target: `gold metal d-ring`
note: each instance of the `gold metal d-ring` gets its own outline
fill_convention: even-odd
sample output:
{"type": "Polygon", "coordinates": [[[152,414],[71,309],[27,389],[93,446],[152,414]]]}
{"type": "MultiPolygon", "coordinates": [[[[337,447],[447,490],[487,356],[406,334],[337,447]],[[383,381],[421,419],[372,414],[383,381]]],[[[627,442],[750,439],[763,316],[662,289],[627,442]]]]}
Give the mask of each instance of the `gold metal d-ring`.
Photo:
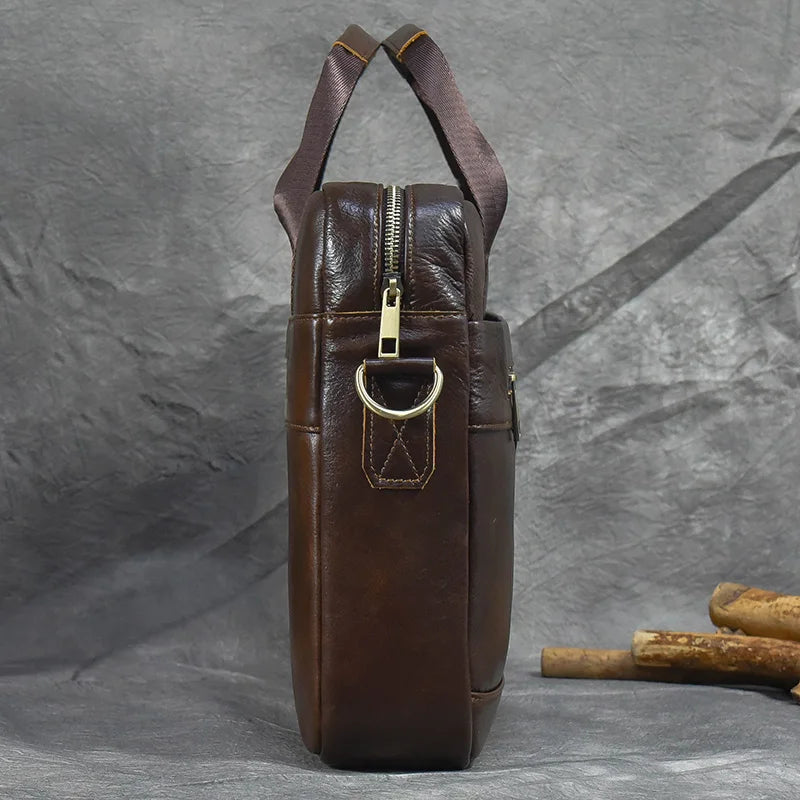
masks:
{"type": "Polygon", "coordinates": [[[443,373],[434,361],[433,366],[433,385],[427,397],[419,404],[408,409],[391,409],[377,403],[369,394],[366,382],[366,366],[363,361],[357,369],[355,375],[355,384],[358,395],[365,407],[374,413],[382,417],[395,420],[406,420],[423,414],[432,408],[438,399],[442,389],[444,381],[443,373]]]}

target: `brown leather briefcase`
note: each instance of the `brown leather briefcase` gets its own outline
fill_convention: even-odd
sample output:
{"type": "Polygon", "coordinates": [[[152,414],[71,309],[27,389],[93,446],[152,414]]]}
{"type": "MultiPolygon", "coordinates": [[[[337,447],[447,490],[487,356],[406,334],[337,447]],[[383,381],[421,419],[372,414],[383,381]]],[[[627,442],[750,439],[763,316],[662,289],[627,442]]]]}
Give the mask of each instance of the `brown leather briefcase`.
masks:
{"type": "Polygon", "coordinates": [[[512,588],[514,466],[517,431],[513,370],[508,327],[500,317],[486,312],[487,256],[506,207],[506,180],[496,156],[472,120],[443,55],[425,31],[408,24],[384,41],[382,46],[423,103],[460,186],[422,184],[400,187],[361,182],[320,184],[334,132],[357,81],[380,44],[357,26],[350,26],[330,50],[312,100],[300,146],[276,186],[275,207],[293,248],[292,300],[287,343],[287,424],[289,503],[289,587],[293,684],[299,725],[305,745],[330,765],[357,768],[444,769],[466,767],[483,746],[500,698],[508,640],[512,588]]]}

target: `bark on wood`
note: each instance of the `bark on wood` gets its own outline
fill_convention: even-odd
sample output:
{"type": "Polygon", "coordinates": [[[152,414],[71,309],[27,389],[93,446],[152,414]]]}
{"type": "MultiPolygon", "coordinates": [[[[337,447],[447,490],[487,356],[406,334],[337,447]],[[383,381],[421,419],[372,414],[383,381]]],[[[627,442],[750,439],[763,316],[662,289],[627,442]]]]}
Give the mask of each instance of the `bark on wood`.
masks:
{"type": "Polygon", "coordinates": [[[634,662],[639,666],[683,669],[718,673],[729,676],[744,676],[761,678],[777,686],[792,688],[792,695],[800,701],[800,643],[763,637],[662,631],[636,631],[633,638],[632,651],[634,662]]]}
{"type": "Polygon", "coordinates": [[[740,630],[750,635],[800,641],[800,597],[782,594],[734,583],[720,583],[714,591],[709,604],[709,611],[712,622],[717,626],[740,630]]]}
{"type": "Polygon", "coordinates": [[[543,677],[561,678],[617,680],[632,680],[673,683],[756,685],[774,685],[774,680],[763,676],[667,667],[637,665],[630,650],[615,650],[559,647],[542,648],[541,657],[541,673],[543,677]]]}
{"type": "Polygon", "coordinates": [[[613,679],[646,680],[649,674],[663,672],[644,667],[637,667],[629,650],[610,650],[579,648],[552,647],[541,649],[541,674],[545,677],[599,679],[613,679]]]}

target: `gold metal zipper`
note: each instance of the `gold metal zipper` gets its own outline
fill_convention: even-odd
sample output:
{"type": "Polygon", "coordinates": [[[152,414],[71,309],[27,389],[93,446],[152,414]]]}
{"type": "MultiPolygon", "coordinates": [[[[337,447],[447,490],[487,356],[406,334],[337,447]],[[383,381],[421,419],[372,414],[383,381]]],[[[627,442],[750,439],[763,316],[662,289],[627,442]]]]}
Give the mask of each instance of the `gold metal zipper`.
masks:
{"type": "Polygon", "coordinates": [[[384,272],[399,272],[402,243],[404,200],[404,192],[402,188],[396,185],[388,185],[385,190],[384,231],[384,272]]]}
{"type": "MultiPolygon", "coordinates": [[[[401,301],[403,293],[402,271],[405,193],[401,187],[391,185],[386,187],[384,201],[383,274],[378,358],[399,358],[401,301]]],[[[366,359],[357,367],[355,375],[355,389],[366,409],[379,416],[392,420],[407,420],[428,412],[436,403],[441,393],[444,382],[443,372],[433,359],[433,382],[429,394],[421,403],[406,409],[393,409],[381,405],[370,396],[367,384],[366,359]]]]}
{"type": "Polygon", "coordinates": [[[381,315],[378,354],[378,358],[397,358],[399,354],[400,320],[401,301],[403,290],[400,259],[402,252],[404,220],[404,189],[395,185],[388,185],[385,191],[383,253],[383,275],[381,315]]]}

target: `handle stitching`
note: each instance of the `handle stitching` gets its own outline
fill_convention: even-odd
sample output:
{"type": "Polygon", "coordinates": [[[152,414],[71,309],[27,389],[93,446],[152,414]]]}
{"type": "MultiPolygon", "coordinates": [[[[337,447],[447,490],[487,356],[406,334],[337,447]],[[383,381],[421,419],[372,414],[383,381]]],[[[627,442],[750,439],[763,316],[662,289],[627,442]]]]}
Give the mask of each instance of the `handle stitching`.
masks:
{"type": "Polygon", "coordinates": [[[426,30],[420,30],[415,34],[397,51],[396,56],[397,60],[402,60],[401,57],[404,51],[415,41],[419,38],[424,35],[428,35],[426,30]]]}
{"type": "Polygon", "coordinates": [[[332,47],[339,45],[349,53],[359,59],[365,64],[369,64],[369,59],[364,56],[357,51],[351,46],[339,40],[338,40],[333,43],[332,47]]]}

